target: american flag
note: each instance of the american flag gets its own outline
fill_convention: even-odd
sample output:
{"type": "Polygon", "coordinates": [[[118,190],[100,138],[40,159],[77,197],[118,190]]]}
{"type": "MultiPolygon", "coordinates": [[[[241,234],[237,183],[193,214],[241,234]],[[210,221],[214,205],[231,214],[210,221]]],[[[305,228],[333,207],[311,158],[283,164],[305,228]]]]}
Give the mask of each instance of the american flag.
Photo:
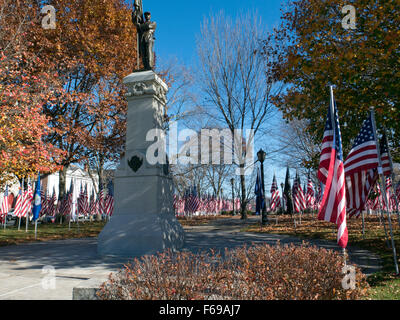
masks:
{"type": "Polygon", "coordinates": [[[78,203],[78,210],[79,214],[87,215],[88,213],[88,208],[87,201],[88,203],[87,190],[87,185],[85,186],[85,190],[81,184],[80,196],[79,194],[78,203]]]}
{"type": "Polygon", "coordinates": [[[210,196],[208,200],[208,210],[210,214],[214,214],[215,216],[216,212],[216,202],[215,195],[211,194],[210,195],[210,196]]]}
{"type": "Polygon", "coordinates": [[[42,205],[40,213],[40,218],[48,213],[48,204],[49,200],[47,194],[47,192],[42,189],[40,192],[41,194],[41,205],[42,205]]]}
{"type": "Polygon", "coordinates": [[[31,211],[32,207],[33,191],[29,181],[28,182],[28,187],[26,192],[25,190],[25,194],[23,200],[21,211],[21,217],[26,217],[31,211]]]}
{"type": "Polygon", "coordinates": [[[345,161],[346,192],[347,206],[347,210],[350,217],[354,216],[358,217],[365,208],[366,201],[378,178],[378,173],[377,169],[379,164],[375,133],[374,132],[372,118],[372,113],[370,112],[369,116],[364,122],[360,132],[356,138],[351,150],[345,161]]]}
{"type": "Polygon", "coordinates": [[[307,208],[312,209],[316,208],[315,207],[316,202],[315,197],[314,187],[309,172],[308,176],[307,189],[306,198],[306,202],[307,208]]]}
{"type": "Polygon", "coordinates": [[[73,181],[71,181],[71,183],[70,187],[68,191],[64,196],[61,201],[61,205],[60,212],[63,216],[72,216],[73,204],[73,192],[74,188],[73,181]]]}
{"type": "Polygon", "coordinates": [[[346,204],[345,181],[344,166],[343,162],[342,145],[339,121],[336,104],[334,100],[332,88],[331,86],[331,100],[328,112],[323,141],[323,145],[320,160],[318,175],[319,180],[325,185],[324,193],[318,216],[318,219],[335,223],[338,227],[337,241],[339,246],[346,248],[348,240],[348,232],[346,222],[346,204]]]}
{"type": "Polygon", "coordinates": [[[378,210],[380,208],[385,210],[386,208],[386,206],[383,200],[381,191],[379,183],[377,183],[376,186],[376,195],[377,195],[374,201],[374,210],[378,210]]]}
{"type": "Polygon", "coordinates": [[[2,223],[5,223],[7,214],[8,214],[9,205],[8,198],[8,185],[6,185],[6,188],[4,192],[4,195],[0,211],[0,214],[2,223]]]}
{"type": "Polygon", "coordinates": [[[93,193],[92,192],[90,199],[90,208],[89,213],[90,211],[90,215],[97,215],[98,213],[98,199],[96,200],[93,193]]]}
{"type": "Polygon", "coordinates": [[[300,212],[306,209],[306,202],[303,189],[302,190],[300,179],[297,172],[296,171],[296,176],[294,180],[293,186],[293,190],[292,194],[294,205],[294,211],[299,213],[300,212]]]}
{"type": "Polygon", "coordinates": [[[305,187],[304,189],[303,189],[300,182],[300,177],[298,177],[298,197],[300,201],[300,206],[301,210],[305,210],[306,208],[306,198],[304,192],[305,187]]]}
{"type": "Polygon", "coordinates": [[[386,134],[383,134],[383,135],[380,141],[380,150],[381,158],[383,173],[384,176],[389,176],[392,174],[391,163],[390,155],[389,150],[387,143],[386,134]]]}
{"type": "Polygon", "coordinates": [[[198,210],[200,213],[204,213],[206,210],[206,199],[204,194],[203,196],[199,196],[199,200],[200,202],[198,210]]]}
{"type": "Polygon", "coordinates": [[[210,214],[211,210],[210,205],[210,195],[207,193],[202,199],[202,210],[204,214],[210,214]]]}
{"type": "Polygon", "coordinates": [[[298,197],[297,198],[298,187],[297,172],[293,182],[292,193],[293,204],[294,208],[294,212],[298,212],[297,213],[301,211],[300,206],[300,201],[298,197]]]}
{"type": "Polygon", "coordinates": [[[392,185],[392,181],[391,177],[387,176],[386,179],[386,194],[388,199],[387,204],[388,202],[388,206],[387,210],[394,211],[392,210],[396,208],[395,207],[394,198],[391,191],[392,185]]]}
{"type": "Polygon", "coordinates": [[[212,212],[215,214],[219,214],[218,199],[215,194],[216,193],[214,193],[211,200],[212,202],[212,212]]]}
{"type": "Polygon", "coordinates": [[[19,193],[17,198],[15,207],[14,212],[14,216],[19,217],[21,217],[21,212],[22,206],[24,199],[24,194],[23,187],[24,183],[22,182],[19,189],[19,193]]]}
{"type": "Polygon", "coordinates": [[[71,181],[71,185],[69,190],[67,199],[66,204],[65,215],[68,215],[72,217],[73,205],[74,187],[73,181],[71,181]]]}
{"type": "Polygon", "coordinates": [[[86,185],[85,188],[85,200],[86,198],[85,204],[84,202],[85,207],[84,209],[87,215],[90,215],[90,199],[88,189],[88,185],[86,185]]]}
{"type": "Polygon", "coordinates": [[[102,215],[104,214],[105,204],[105,198],[106,194],[105,189],[103,185],[104,184],[100,184],[100,189],[99,196],[97,200],[98,204],[97,211],[98,209],[98,214],[102,215]]]}
{"type": "Polygon", "coordinates": [[[53,192],[52,197],[49,197],[48,206],[48,212],[49,216],[55,216],[55,208],[56,196],[55,187],[53,187],[53,192]]]}
{"type": "Polygon", "coordinates": [[[184,210],[184,202],[182,198],[175,194],[174,195],[174,199],[173,204],[176,216],[184,216],[185,211],[184,210]]]}
{"type": "Polygon", "coordinates": [[[279,190],[276,179],[275,175],[274,173],[273,180],[270,191],[271,192],[271,196],[270,207],[271,211],[275,211],[276,209],[280,204],[280,199],[279,190]]]}
{"type": "Polygon", "coordinates": [[[109,217],[111,217],[113,213],[114,207],[114,198],[113,185],[111,181],[110,182],[108,185],[108,193],[105,200],[105,214],[109,217]]]}
{"type": "Polygon", "coordinates": [[[368,199],[369,194],[378,180],[378,174],[377,170],[368,170],[366,171],[362,171],[359,173],[355,173],[346,177],[346,187],[347,209],[350,218],[354,216],[358,217],[365,208],[366,202],[368,199]]]}
{"type": "Polygon", "coordinates": [[[373,201],[370,199],[368,199],[366,203],[366,208],[372,210],[373,210],[373,201]]]}
{"type": "Polygon", "coordinates": [[[217,199],[218,207],[218,213],[222,213],[221,212],[223,209],[223,201],[222,196],[220,193],[218,200],[217,199]]]}
{"type": "Polygon", "coordinates": [[[321,183],[319,183],[317,187],[316,202],[316,208],[319,212],[320,205],[322,201],[323,193],[321,186],[321,183]]]}
{"type": "Polygon", "coordinates": [[[400,180],[397,184],[396,189],[396,193],[397,201],[399,204],[400,200],[400,180]]]}
{"type": "Polygon", "coordinates": [[[61,215],[64,216],[66,201],[67,195],[66,193],[63,197],[59,198],[57,204],[56,209],[56,213],[61,215]]]}
{"type": "Polygon", "coordinates": [[[199,210],[200,204],[200,200],[198,196],[197,195],[197,191],[195,185],[194,187],[187,191],[185,195],[185,212],[190,213],[194,213],[199,210]]]}

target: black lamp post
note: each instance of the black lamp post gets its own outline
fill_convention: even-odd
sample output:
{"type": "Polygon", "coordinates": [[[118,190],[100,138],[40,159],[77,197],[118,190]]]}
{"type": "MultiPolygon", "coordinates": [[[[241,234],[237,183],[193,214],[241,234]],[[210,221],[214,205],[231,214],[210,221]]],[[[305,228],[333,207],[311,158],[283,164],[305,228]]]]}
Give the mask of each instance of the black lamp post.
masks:
{"type": "Polygon", "coordinates": [[[264,152],[261,148],[257,153],[258,161],[260,161],[261,165],[261,173],[262,187],[264,198],[264,205],[262,209],[262,225],[264,225],[268,224],[268,220],[266,212],[265,194],[264,177],[264,173],[263,162],[265,161],[266,155],[265,150],[264,152]]]}
{"type": "Polygon", "coordinates": [[[230,183],[231,181],[232,189],[232,195],[233,211],[233,215],[235,215],[235,208],[234,193],[234,178],[231,178],[230,183]]]}
{"type": "Polygon", "coordinates": [[[280,183],[282,184],[280,185],[282,190],[281,203],[282,210],[282,214],[283,214],[285,210],[284,209],[284,183],[280,183]]]}

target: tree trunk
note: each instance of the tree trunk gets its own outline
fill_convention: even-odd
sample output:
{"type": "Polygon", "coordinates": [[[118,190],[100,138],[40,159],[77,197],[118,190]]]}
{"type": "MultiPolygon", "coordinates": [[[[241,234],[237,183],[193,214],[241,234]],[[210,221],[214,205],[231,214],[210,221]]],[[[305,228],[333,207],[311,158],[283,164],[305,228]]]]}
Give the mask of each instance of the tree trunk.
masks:
{"type": "MultiPolygon", "coordinates": [[[[98,170],[99,180],[99,195],[100,197],[100,192],[105,188],[104,181],[104,157],[100,156],[99,159],[99,166],[98,170]],[[101,189],[100,187],[101,185],[101,189]]],[[[104,211],[104,198],[102,198],[101,201],[100,212],[97,217],[97,221],[101,221],[104,211]]]]}
{"type": "MultiPolygon", "coordinates": [[[[243,174],[240,175],[241,193],[241,219],[247,219],[247,215],[246,208],[247,205],[246,200],[246,190],[245,179],[245,175],[243,174]]],[[[244,166],[245,165],[241,164],[241,168],[244,171],[244,166]]],[[[243,173],[245,173],[244,172],[240,172],[243,173]]]]}
{"type": "Polygon", "coordinates": [[[58,198],[61,199],[65,196],[66,192],[66,178],[68,167],[69,166],[64,166],[62,170],[59,171],[59,194],[58,198]]]}

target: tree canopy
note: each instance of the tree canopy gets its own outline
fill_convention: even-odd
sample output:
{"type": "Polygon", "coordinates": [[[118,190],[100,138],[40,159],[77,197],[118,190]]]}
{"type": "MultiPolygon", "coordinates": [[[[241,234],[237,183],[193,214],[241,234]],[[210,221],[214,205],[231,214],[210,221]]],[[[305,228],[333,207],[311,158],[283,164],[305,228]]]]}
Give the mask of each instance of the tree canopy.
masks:
{"type": "MultiPolygon", "coordinates": [[[[334,95],[338,106],[345,157],[360,129],[370,107],[375,107],[377,126],[388,130],[394,160],[400,161],[400,109],[399,105],[400,93],[400,46],[400,18],[398,14],[400,7],[400,1],[362,0],[352,1],[328,0],[289,0],[287,8],[283,13],[282,22],[278,29],[276,40],[279,45],[280,57],[278,68],[280,79],[288,85],[286,92],[276,97],[275,102],[282,112],[285,119],[289,121],[296,118],[309,120],[307,129],[317,144],[321,142],[329,99],[329,85],[335,85],[334,95]],[[341,13],[344,5],[353,5],[356,10],[356,26],[355,30],[343,28],[342,21],[346,14],[341,13]]],[[[318,166],[318,159],[314,159],[312,167],[318,166]]]]}
{"type": "Polygon", "coordinates": [[[43,113],[43,106],[58,90],[55,78],[45,70],[43,61],[35,53],[28,50],[30,40],[28,30],[39,23],[39,18],[35,13],[35,7],[27,6],[27,2],[21,1],[0,0],[0,155],[0,185],[15,176],[19,178],[36,175],[38,171],[48,172],[60,169],[56,163],[61,161],[64,155],[63,151],[52,144],[44,142],[43,137],[52,131],[47,127],[48,119],[43,113]]]}
{"type": "MultiPolygon", "coordinates": [[[[4,164],[0,163],[1,173],[19,174],[18,168],[28,168],[32,171],[40,169],[50,172],[64,168],[63,173],[68,165],[102,155],[104,162],[116,160],[122,152],[125,132],[126,104],[122,82],[123,77],[133,71],[136,59],[136,29],[131,21],[131,5],[122,0],[50,0],[46,1],[26,0],[13,1],[9,0],[0,0],[0,33],[0,46],[2,50],[0,65],[0,99],[2,106],[0,117],[0,125],[3,129],[0,144],[4,164]],[[43,28],[42,23],[45,15],[40,12],[44,5],[52,5],[55,9],[55,29],[43,28]],[[28,159],[24,160],[22,155],[29,155],[28,159]],[[27,149],[26,144],[36,151],[27,149]],[[22,110],[16,113],[16,106],[22,110]],[[24,119],[19,121],[17,114],[24,119]]],[[[64,189],[60,181],[61,195],[64,189]]]]}

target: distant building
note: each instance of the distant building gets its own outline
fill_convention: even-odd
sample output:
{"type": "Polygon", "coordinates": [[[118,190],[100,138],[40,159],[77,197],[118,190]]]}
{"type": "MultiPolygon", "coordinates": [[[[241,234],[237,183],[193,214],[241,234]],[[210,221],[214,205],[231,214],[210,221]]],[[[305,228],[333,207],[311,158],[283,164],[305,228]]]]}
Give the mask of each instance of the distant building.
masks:
{"type": "MultiPolygon", "coordinates": [[[[76,200],[82,188],[84,189],[87,186],[88,193],[90,196],[93,192],[94,195],[98,189],[98,175],[92,172],[93,180],[90,176],[88,172],[75,165],[71,165],[67,170],[66,179],[66,191],[69,191],[72,182],[74,187],[73,199],[76,200]]],[[[46,190],[48,194],[52,195],[55,190],[57,199],[59,195],[59,171],[46,177],[41,180],[42,190],[46,190]]]]}
{"type": "MultiPolygon", "coordinates": [[[[66,191],[69,191],[72,181],[74,187],[73,198],[73,202],[76,202],[82,188],[87,187],[89,197],[92,193],[96,199],[97,197],[96,190],[99,191],[99,179],[97,173],[92,172],[92,178],[87,171],[75,165],[70,165],[67,171],[66,178],[66,191]]],[[[47,192],[48,195],[52,196],[54,191],[58,200],[59,192],[59,171],[41,179],[41,189],[47,192]]],[[[19,183],[16,181],[9,185],[9,204],[10,210],[14,208],[17,196],[19,192],[19,183]]],[[[105,170],[107,181],[112,180],[114,172],[111,170],[105,170]]],[[[0,205],[2,202],[4,193],[0,192],[0,205]]],[[[32,186],[34,188],[33,183],[32,186]]]]}

